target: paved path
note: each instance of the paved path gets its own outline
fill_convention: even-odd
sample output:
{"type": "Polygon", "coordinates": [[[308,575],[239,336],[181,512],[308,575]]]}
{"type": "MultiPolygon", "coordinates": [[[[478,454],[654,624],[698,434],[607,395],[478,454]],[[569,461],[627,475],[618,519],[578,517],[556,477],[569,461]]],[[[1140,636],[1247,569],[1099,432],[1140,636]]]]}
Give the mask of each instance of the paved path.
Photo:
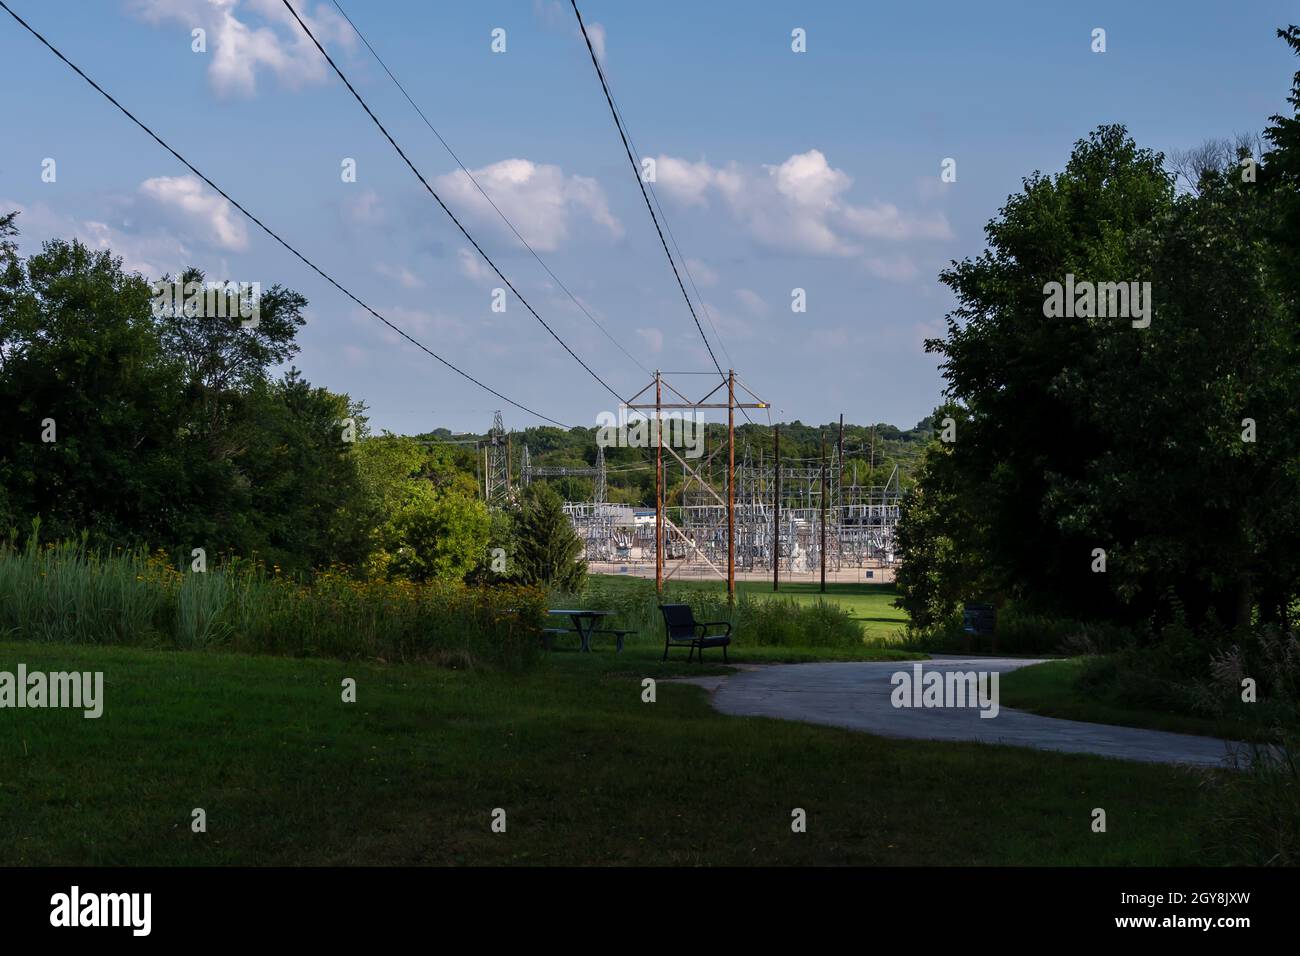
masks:
{"type": "MultiPolygon", "coordinates": [[[[1217,766],[1229,766],[1231,752],[1244,753],[1246,745],[1200,736],[1097,724],[1047,717],[1003,707],[992,718],[981,717],[978,707],[906,708],[892,705],[892,674],[902,671],[912,674],[914,662],[830,663],[748,666],[729,676],[685,679],[710,690],[714,707],[724,713],[740,716],[762,716],[837,726],[888,737],[956,741],[972,741],[1096,755],[1136,761],[1217,766]]],[[[1005,673],[1041,660],[938,656],[922,663],[922,671],[1005,673]]]]}

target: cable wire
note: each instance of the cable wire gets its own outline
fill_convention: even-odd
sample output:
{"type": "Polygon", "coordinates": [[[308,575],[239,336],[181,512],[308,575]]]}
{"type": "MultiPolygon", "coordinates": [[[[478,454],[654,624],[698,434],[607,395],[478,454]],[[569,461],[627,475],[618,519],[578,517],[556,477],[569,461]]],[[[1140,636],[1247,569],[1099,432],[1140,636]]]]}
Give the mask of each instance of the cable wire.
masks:
{"type": "Polygon", "coordinates": [[[654,374],[623,346],[563,282],[520,233],[457,155],[396,77],[365,36],[357,27],[337,0],[332,0],[335,6],[385,72],[460,168],[525,248],[564,292],[587,317],[623,354],[647,375],[654,374]]]}
{"type": "Polygon", "coordinates": [[[575,0],[570,1],[605,95],[625,150],[647,208],[650,213],[662,246],[698,331],[720,376],[726,377],[720,366],[699,320],[681,277],[642,179],[641,171],[635,159],[618,112],[614,104],[607,82],[575,0]]]}
{"type": "Polygon", "coordinates": [[[289,0],[281,1],[366,113],[421,183],[474,248],[525,307],[564,349],[603,387],[622,404],[622,397],[587,365],[542,318],[515,287],[467,230],[415,166],[356,90],[348,79],[299,15],[289,0]]]}
{"type": "MultiPolygon", "coordinates": [[[[706,301],[700,292],[692,274],[688,259],[678,243],[666,213],[652,182],[647,184],[649,194],[652,198],[669,238],[682,264],[682,268],[710,327],[721,348],[733,368],[735,363],[714,323],[706,301]]],[[[627,135],[629,144],[636,159],[637,167],[641,168],[642,158],[629,129],[627,135]]],[[[626,131],[628,126],[614,100],[614,108],[626,131]]]]}
{"type": "Polygon", "coordinates": [[[565,428],[569,427],[505,396],[435,353],[369,306],[267,226],[185,158],[66,57],[43,36],[12,10],[4,0],[0,0],[0,7],[72,70],[168,152],[269,236],[329,283],[392,330],[459,375],[510,405],[542,420],[565,428]]]}

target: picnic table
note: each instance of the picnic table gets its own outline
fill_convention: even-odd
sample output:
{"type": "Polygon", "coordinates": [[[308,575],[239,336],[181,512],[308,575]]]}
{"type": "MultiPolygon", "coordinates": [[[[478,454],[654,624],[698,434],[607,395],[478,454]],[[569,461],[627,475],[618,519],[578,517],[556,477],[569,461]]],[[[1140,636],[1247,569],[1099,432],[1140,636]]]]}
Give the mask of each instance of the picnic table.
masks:
{"type": "Polygon", "coordinates": [[[556,616],[567,616],[572,622],[572,628],[549,628],[545,630],[548,635],[567,633],[576,633],[580,638],[580,651],[585,652],[591,651],[591,636],[596,633],[607,633],[616,637],[617,651],[621,652],[623,648],[623,639],[625,635],[633,632],[621,630],[599,630],[598,626],[604,618],[611,616],[614,612],[601,610],[583,609],[551,609],[546,613],[556,616]]]}

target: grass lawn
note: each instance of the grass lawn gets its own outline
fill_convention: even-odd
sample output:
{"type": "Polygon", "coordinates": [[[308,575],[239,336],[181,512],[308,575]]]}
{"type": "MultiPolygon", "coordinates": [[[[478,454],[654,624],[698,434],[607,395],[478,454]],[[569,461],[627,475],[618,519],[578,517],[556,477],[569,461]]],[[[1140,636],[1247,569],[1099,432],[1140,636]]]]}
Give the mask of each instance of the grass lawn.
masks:
{"type": "Polygon", "coordinates": [[[640,678],[717,670],[657,661],[659,650],[646,643],[621,654],[557,651],[526,675],[320,660],[0,642],[0,670],[103,670],[106,704],[100,720],[85,720],[77,710],[0,710],[0,864],[355,864],[1201,864],[1200,831],[1212,813],[1211,798],[1196,771],[1002,747],[890,740],[825,727],[716,714],[699,687],[659,682],[657,703],[642,703],[640,678]],[[340,680],[357,679],[358,703],[341,703],[340,680]],[[507,833],[491,832],[491,813],[497,806],[507,811],[507,833]],[[1090,831],[1094,807],[1107,809],[1108,833],[1090,831]],[[190,832],[191,809],[207,811],[207,833],[190,832]],[[791,810],[807,810],[807,833],[791,833],[791,810]]]}
{"type": "Polygon", "coordinates": [[[1235,721],[1219,720],[1174,712],[1139,708],[1087,695],[1075,685],[1083,667],[1083,659],[1074,658],[1024,667],[1001,676],[1000,697],[1002,705],[1048,716],[1105,724],[1146,728],[1238,740],[1267,739],[1266,731],[1235,721]]]}
{"type": "MultiPolygon", "coordinates": [[[[779,592],[773,595],[770,581],[737,581],[737,591],[757,597],[770,596],[793,599],[802,604],[812,604],[819,600],[837,604],[862,626],[865,637],[869,640],[888,640],[896,638],[907,625],[906,612],[892,605],[897,595],[893,584],[827,583],[827,592],[823,596],[818,582],[782,582],[779,592]]],[[[671,579],[671,585],[725,593],[726,583],[720,580],[685,580],[671,579]]],[[[628,575],[591,575],[592,580],[604,586],[633,588],[639,579],[628,575]]]]}

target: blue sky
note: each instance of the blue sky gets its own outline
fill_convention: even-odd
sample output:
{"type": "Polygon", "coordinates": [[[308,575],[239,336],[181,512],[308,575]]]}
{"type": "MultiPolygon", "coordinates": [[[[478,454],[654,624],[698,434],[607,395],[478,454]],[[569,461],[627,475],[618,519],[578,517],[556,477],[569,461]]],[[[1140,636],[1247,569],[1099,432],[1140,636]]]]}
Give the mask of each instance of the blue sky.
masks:
{"type": "MultiPolygon", "coordinates": [[[[1074,141],[1102,122],[1124,122],[1141,145],[1171,152],[1262,127],[1283,108],[1296,62],[1273,31],[1300,18],[1296,2],[825,2],[584,0],[579,6],[600,43],[612,89],[640,153],[658,160],[656,190],[713,322],[717,357],[774,406],[773,420],[916,423],[939,401],[941,380],[921,341],[940,332],[951,300],[936,274],[949,260],[979,253],[985,224],[1032,170],[1059,171],[1074,141]],[[940,162],[955,158],[957,182],[940,182],[940,162]],[[791,52],[792,29],[806,30],[807,53],[791,52]],[[807,312],[791,312],[792,289],[806,289],[807,312]],[[1093,28],[1106,29],[1106,53],[1091,52],[1093,28]]],[[[507,396],[565,423],[589,425],[614,402],[511,297],[504,313],[491,312],[492,288],[500,286],[274,0],[7,0],[17,12],[223,188],[396,325],[507,396]],[[206,29],[207,53],[192,52],[191,29],[206,29]],[[357,182],[342,182],[342,159],[356,159],[357,182]]],[[[339,0],[435,126],[565,285],[643,367],[677,371],[712,368],[647,216],[567,0],[339,0]],[[506,52],[491,52],[493,29],[506,30],[506,52]]],[[[366,400],[376,425],[401,432],[484,429],[501,401],[471,386],[383,327],[244,220],[7,17],[0,13],[0,212],[19,207],[24,249],[59,235],[109,247],[151,278],[193,263],[214,277],[295,287],[311,300],[297,363],[311,381],[366,400]],[[41,181],[43,159],[57,161],[57,181],[41,181]]],[[[498,220],[327,0],[294,0],[377,115],[536,310],[624,397],[644,386],[647,374],[596,329],[498,220]]],[[[506,406],[506,423],[519,428],[537,421],[506,406]]]]}

